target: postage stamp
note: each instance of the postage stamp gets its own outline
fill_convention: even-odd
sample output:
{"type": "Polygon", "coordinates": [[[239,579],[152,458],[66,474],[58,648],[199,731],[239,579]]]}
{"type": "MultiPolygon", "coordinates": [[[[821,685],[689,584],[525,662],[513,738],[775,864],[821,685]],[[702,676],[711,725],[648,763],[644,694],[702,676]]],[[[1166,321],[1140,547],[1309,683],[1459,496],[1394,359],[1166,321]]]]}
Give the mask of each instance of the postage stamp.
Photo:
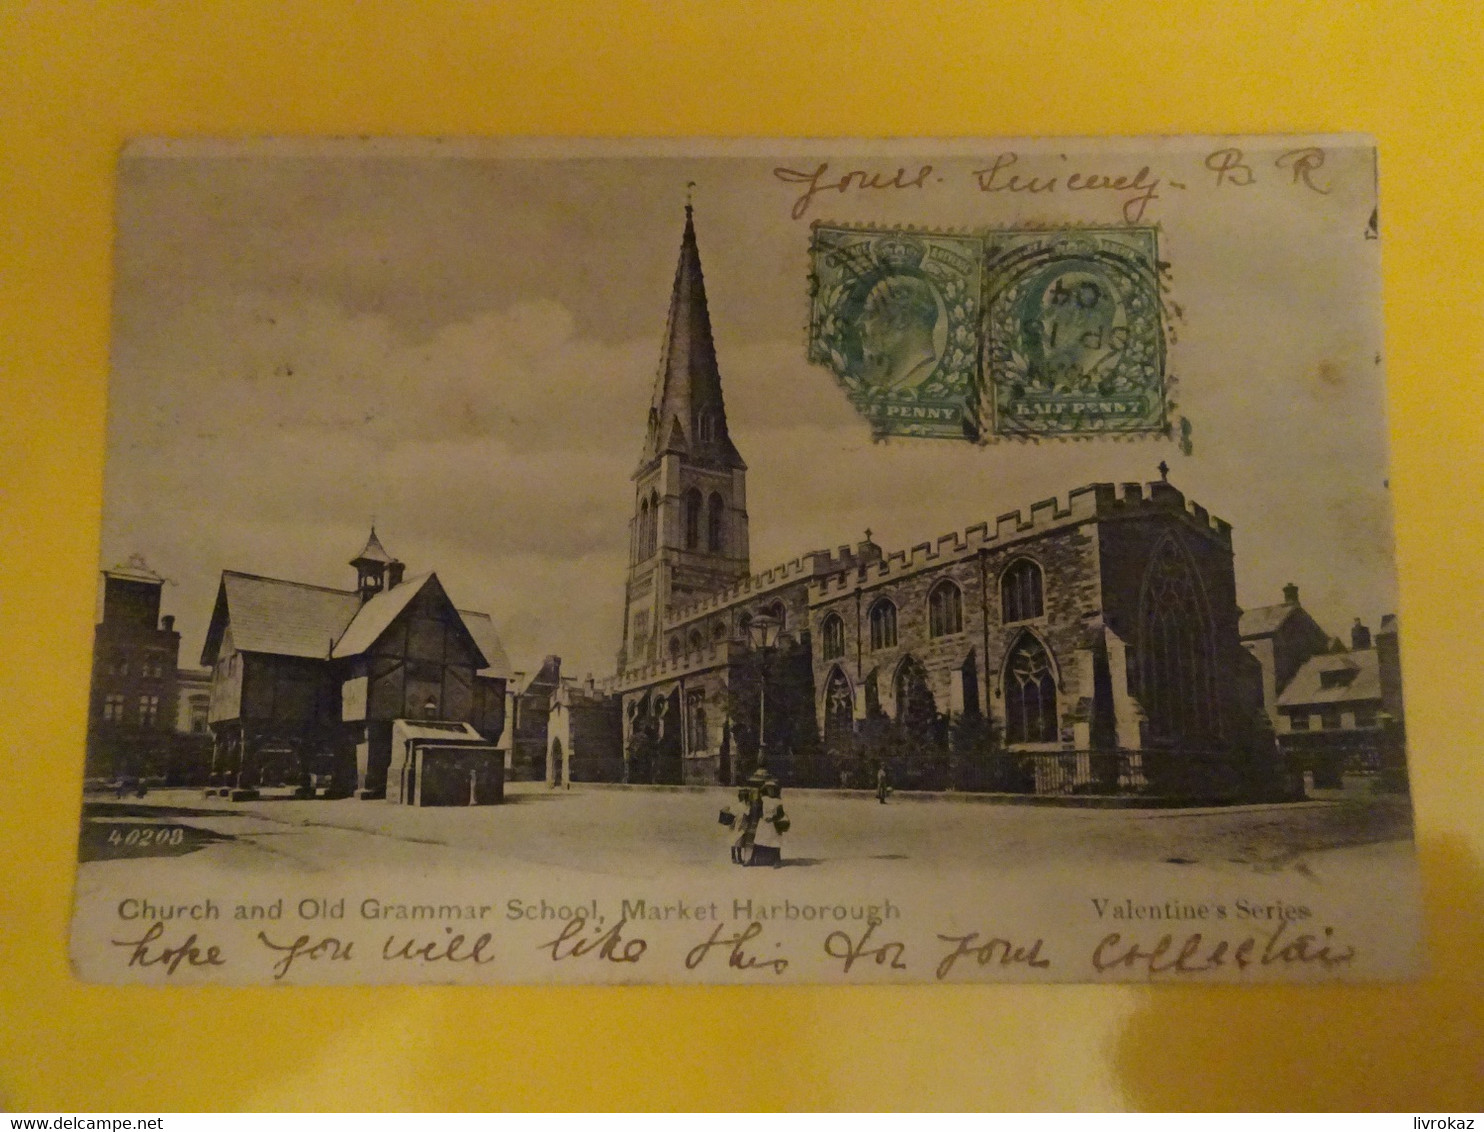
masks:
{"type": "Polygon", "coordinates": [[[1114,434],[1164,434],[1168,428],[1165,346],[1161,312],[1156,229],[1147,226],[1112,229],[1075,228],[990,234],[986,241],[986,363],[994,433],[1001,436],[1062,437],[1114,434]]]}
{"type": "Polygon", "coordinates": [[[853,404],[871,423],[875,434],[976,439],[978,435],[980,304],[983,246],[977,237],[888,229],[862,229],[815,225],[812,244],[812,301],[809,360],[828,366],[842,382],[853,404]]]}

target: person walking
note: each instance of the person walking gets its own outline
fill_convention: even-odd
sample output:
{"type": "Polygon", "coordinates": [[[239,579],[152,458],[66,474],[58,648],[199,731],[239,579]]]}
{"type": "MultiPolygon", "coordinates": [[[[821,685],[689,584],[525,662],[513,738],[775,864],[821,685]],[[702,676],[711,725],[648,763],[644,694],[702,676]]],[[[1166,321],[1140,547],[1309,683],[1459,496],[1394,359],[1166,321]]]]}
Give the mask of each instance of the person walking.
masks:
{"type": "Polygon", "coordinates": [[[878,767],[876,778],[876,796],[880,804],[885,804],[891,789],[885,764],[881,763],[878,767]]]}

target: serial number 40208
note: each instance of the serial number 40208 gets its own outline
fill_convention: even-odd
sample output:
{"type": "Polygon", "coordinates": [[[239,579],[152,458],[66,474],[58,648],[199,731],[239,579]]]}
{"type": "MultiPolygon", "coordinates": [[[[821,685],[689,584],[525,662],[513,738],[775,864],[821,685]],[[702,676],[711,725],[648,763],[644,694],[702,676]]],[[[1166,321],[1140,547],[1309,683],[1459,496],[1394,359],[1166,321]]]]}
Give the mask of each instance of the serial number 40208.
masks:
{"type": "Polygon", "coordinates": [[[179,845],[183,840],[185,830],[181,827],[149,827],[129,829],[126,833],[117,828],[111,830],[107,840],[110,845],[120,845],[134,847],[144,847],[152,845],[179,845]]]}

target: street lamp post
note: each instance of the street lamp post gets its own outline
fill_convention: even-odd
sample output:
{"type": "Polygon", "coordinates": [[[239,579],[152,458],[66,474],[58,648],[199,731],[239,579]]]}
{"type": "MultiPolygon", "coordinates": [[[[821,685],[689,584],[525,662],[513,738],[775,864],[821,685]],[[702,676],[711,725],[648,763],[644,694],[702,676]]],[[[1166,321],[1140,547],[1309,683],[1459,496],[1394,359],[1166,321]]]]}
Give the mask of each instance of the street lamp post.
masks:
{"type": "Polygon", "coordinates": [[[766,685],[768,656],[776,645],[782,626],[779,619],[765,615],[759,615],[751,620],[746,628],[750,646],[760,654],[760,689],[758,752],[757,766],[763,768],[766,762],[766,685]]]}

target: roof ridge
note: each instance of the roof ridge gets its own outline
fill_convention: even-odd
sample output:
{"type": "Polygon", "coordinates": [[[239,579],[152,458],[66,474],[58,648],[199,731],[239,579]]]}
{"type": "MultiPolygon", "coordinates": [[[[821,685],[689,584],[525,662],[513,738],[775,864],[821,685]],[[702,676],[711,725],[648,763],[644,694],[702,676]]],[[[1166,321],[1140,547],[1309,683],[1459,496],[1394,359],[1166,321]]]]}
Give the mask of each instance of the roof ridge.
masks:
{"type": "Polygon", "coordinates": [[[252,580],[273,582],[278,584],[287,585],[302,589],[311,589],[343,596],[358,596],[357,591],[341,589],[312,583],[302,582],[286,579],[254,574],[238,570],[222,569],[222,577],[229,575],[252,580]]]}

